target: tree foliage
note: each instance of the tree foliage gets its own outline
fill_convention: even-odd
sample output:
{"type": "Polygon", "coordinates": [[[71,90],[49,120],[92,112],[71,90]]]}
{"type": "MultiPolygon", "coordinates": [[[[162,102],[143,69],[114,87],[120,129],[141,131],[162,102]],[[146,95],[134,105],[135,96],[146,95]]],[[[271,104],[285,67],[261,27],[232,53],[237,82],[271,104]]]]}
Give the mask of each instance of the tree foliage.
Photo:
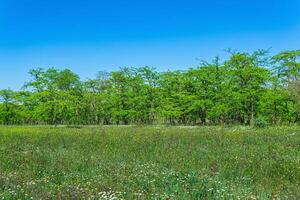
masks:
{"type": "Polygon", "coordinates": [[[114,124],[152,124],[156,123],[194,125],[236,124],[253,125],[258,122],[262,122],[270,124],[285,124],[300,123],[300,51],[285,51],[271,57],[266,51],[260,50],[251,54],[240,52],[230,52],[230,58],[222,62],[218,57],[211,62],[201,62],[198,67],[182,71],[175,71],[159,72],[150,67],[131,67],[112,72],[99,72],[95,78],[82,81],[79,76],[68,69],[60,70],[53,68],[45,69],[39,68],[31,70],[29,74],[31,78],[20,91],[0,90],[0,124],[83,124],[87,125],[114,124]]]}

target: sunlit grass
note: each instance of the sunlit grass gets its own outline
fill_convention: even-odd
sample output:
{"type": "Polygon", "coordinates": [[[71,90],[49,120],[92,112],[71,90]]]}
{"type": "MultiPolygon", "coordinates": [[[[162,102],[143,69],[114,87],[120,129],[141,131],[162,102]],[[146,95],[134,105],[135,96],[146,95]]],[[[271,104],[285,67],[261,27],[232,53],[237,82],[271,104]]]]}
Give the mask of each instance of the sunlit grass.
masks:
{"type": "Polygon", "coordinates": [[[4,199],[137,199],[277,199],[300,199],[300,127],[290,127],[259,129],[253,129],[245,127],[233,127],[229,128],[215,127],[129,127],[116,127],[57,128],[45,127],[0,127],[0,196],[4,199]]]}

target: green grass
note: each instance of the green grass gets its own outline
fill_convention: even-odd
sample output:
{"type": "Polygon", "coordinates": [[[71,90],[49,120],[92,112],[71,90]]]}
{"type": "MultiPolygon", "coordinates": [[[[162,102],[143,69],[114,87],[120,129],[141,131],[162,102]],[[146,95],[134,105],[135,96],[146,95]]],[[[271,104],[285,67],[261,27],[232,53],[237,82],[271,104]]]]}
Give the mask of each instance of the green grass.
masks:
{"type": "Polygon", "coordinates": [[[218,127],[196,127],[192,128],[176,127],[108,127],[66,128],[36,127],[0,127],[0,198],[5,199],[149,199],[300,199],[300,127],[293,127],[261,129],[257,130],[243,127],[222,128],[218,127]]]}

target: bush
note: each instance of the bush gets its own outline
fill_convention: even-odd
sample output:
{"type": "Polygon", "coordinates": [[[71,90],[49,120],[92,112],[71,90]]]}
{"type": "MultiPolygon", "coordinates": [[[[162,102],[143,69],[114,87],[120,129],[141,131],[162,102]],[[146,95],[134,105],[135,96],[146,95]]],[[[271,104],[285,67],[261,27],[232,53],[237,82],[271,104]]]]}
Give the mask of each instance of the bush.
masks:
{"type": "Polygon", "coordinates": [[[255,119],[254,122],[254,127],[259,128],[266,128],[268,126],[268,122],[264,119],[260,117],[259,117],[255,119]]]}

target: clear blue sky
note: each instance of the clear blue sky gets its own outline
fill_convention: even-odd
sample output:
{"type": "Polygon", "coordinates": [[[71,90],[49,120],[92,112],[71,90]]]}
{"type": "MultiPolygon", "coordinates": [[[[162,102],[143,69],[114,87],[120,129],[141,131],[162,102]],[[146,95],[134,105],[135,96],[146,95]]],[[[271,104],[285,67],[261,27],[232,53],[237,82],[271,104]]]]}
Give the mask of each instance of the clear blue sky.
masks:
{"type": "Polygon", "coordinates": [[[59,68],[69,68],[84,78],[93,77],[96,72],[102,70],[111,71],[123,66],[142,66],[147,65],[155,67],[161,71],[169,69],[184,69],[198,65],[199,60],[210,60],[214,55],[224,56],[224,49],[231,48],[246,51],[250,51],[260,48],[267,48],[272,47],[272,54],[283,50],[300,48],[300,0],[151,0],[147,1],[139,0],[79,0],[0,0],[0,89],[6,88],[19,89],[28,78],[27,71],[32,68],[39,67],[45,68],[52,66],[59,68]]]}

